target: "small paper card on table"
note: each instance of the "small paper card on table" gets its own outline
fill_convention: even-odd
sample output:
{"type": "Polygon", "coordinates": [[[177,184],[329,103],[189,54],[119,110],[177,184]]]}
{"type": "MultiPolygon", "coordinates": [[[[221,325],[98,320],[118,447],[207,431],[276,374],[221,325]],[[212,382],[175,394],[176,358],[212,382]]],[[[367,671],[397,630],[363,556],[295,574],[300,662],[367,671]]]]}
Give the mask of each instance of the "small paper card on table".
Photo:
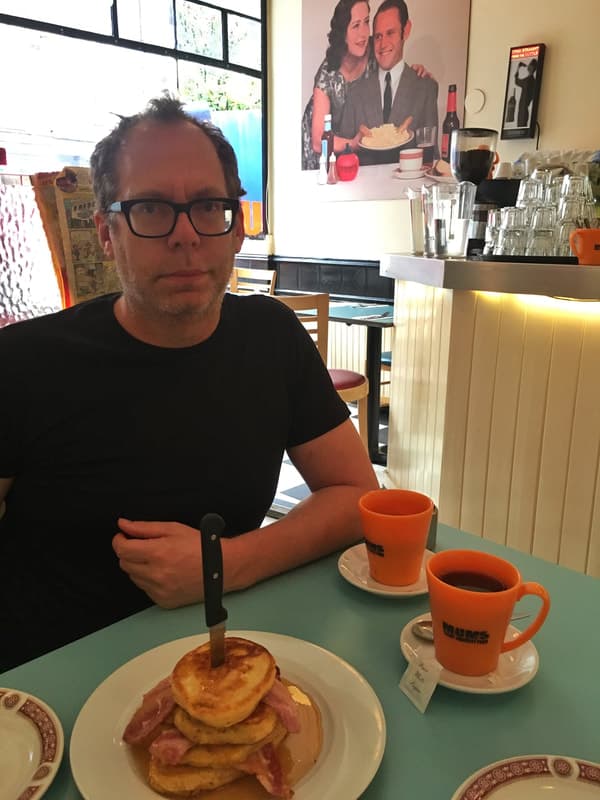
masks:
{"type": "Polygon", "coordinates": [[[442,669],[441,664],[434,659],[422,659],[417,656],[410,660],[407,668],[402,676],[399,685],[401,689],[422,714],[424,713],[437,686],[442,669]]]}

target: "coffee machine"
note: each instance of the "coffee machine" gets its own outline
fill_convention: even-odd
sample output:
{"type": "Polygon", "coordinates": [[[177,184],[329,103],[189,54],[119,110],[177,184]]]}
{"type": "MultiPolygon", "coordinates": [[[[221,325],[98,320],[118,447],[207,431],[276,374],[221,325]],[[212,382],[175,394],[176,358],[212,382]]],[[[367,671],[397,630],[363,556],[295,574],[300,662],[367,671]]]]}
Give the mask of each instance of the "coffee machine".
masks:
{"type": "Polygon", "coordinates": [[[490,180],[489,176],[497,154],[496,150],[498,135],[496,130],[484,128],[463,128],[452,131],[450,147],[450,165],[453,176],[459,181],[469,181],[477,186],[472,215],[467,238],[467,256],[475,257],[483,253],[488,213],[490,209],[515,204],[519,186],[519,180],[505,179],[490,180]]]}

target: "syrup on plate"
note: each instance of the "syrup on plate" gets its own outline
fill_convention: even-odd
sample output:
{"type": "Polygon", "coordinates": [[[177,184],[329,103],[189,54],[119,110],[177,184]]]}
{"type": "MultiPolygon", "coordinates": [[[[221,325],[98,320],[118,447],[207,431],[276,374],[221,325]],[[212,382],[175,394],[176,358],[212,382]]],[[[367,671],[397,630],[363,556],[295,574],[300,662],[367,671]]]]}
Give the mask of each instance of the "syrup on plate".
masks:
{"type": "MultiPolygon", "coordinates": [[[[284,680],[298,707],[300,729],[299,733],[288,733],[277,750],[283,773],[289,785],[294,786],[307,774],[317,761],[321,750],[323,737],[321,715],[317,705],[307,694],[296,686],[284,680]]],[[[193,796],[198,800],[272,800],[272,796],[262,786],[255,777],[249,775],[217,789],[201,791],[193,796]]],[[[136,772],[147,782],[149,755],[147,750],[136,747],[131,749],[135,762],[136,772]]]]}

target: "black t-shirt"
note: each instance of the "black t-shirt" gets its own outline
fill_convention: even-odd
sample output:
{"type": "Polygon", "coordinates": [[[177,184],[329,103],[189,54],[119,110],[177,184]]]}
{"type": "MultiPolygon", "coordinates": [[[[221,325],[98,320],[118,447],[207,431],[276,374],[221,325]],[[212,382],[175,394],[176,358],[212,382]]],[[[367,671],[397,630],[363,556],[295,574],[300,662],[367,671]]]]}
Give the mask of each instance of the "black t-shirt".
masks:
{"type": "Polygon", "coordinates": [[[15,477],[0,524],[0,562],[3,566],[0,594],[0,670],[6,669],[150,605],[151,601],[120,569],[111,545],[119,515],[134,520],[177,521],[197,527],[204,513],[216,512],[226,520],[225,536],[235,536],[259,526],[274,497],[284,450],[315,438],[341,424],[348,416],[347,406],[339,400],[318,351],[292,311],[272,297],[226,295],[218,328],[208,340],[190,348],[170,349],[145,344],[127,334],[114,317],[113,306],[118,295],[107,295],[54,314],[9,326],[0,331],[0,477],[15,477]]]}

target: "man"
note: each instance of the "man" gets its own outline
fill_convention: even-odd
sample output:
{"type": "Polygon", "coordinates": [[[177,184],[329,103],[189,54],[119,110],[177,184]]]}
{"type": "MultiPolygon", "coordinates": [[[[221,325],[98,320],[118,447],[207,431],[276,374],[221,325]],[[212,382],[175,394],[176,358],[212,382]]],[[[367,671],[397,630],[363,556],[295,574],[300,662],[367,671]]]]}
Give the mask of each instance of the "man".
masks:
{"type": "Polygon", "coordinates": [[[531,105],[534,99],[536,79],[537,59],[533,58],[527,65],[523,62],[519,62],[515,75],[515,83],[521,90],[518,106],[517,119],[517,127],[528,127],[531,105]],[[526,73],[525,77],[521,77],[521,69],[526,67],[526,73]]]}
{"type": "Polygon", "coordinates": [[[179,101],[165,97],[152,101],[145,113],[124,119],[96,148],[91,160],[97,206],[96,225],[103,252],[116,263],[123,290],[50,315],[9,326],[0,331],[3,390],[0,394],[0,502],[6,498],[6,511],[0,522],[2,671],[155,603],[170,608],[201,601],[203,592],[199,523],[205,512],[218,512],[226,522],[223,544],[225,590],[238,590],[358,540],[361,535],[357,506],[359,496],[377,485],[368,457],[316,349],[294,313],[273,297],[225,295],[233,263],[245,235],[238,198],[243,194],[233,150],[217,128],[186,116],[179,101]],[[283,451],[287,450],[313,493],[280,521],[260,527],[275,494],[283,451]]]}
{"type": "MultiPolygon", "coordinates": [[[[413,131],[421,127],[438,125],[437,101],[438,85],[431,77],[419,77],[413,69],[405,68],[404,47],[411,31],[411,25],[405,0],[384,0],[375,15],[373,25],[374,50],[378,69],[365,79],[351,84],[344,107],[339,135],[352,139],[356,136],[364,141],[369,129],[388,123],[399,126],[411,117],[409,130],[413,131]]],[[[364,164],[398,162],[400,147],[383,151],[359,150],[360,162],[364,164]]]]}

